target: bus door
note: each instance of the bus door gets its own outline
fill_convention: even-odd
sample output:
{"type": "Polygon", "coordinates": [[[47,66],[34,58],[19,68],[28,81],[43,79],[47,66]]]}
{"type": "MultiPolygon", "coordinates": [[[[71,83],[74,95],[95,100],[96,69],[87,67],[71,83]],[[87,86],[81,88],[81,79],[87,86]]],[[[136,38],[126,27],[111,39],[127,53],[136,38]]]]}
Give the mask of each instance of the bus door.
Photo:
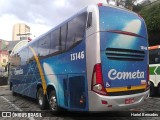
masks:
{"type": "Polygon", "coordinates": [[[65,95],[66,95],[64,99],[65,99],[65,105],[69,106],[72,110],[77,109],[75,110],[79,110],[83,109],[82,110],[86,109],[86,105],[87,91],[86,78],[84,74],[72,74],[68,75],[68,81],[67,78],[64,85],[65,95]],[[67,102],[68,100],[68,104],[67,102]]]}
{"type": "Polygon", "coordinates": [[[147,50],[148,45],[147,42],[147,37],[146,28],[142,18],[141,18],[137,15],[136,14],[114,8],[102,6],[103,7],[99,7],[100,11],[100,47],[101,63],[100,67],[102,67],[102,75],[105,89],[107,92],[109,96],[126,95],[130,94],[134,94],[142,92],[144,92],[146,88],[147,78],[148,61],[147,50]]]}

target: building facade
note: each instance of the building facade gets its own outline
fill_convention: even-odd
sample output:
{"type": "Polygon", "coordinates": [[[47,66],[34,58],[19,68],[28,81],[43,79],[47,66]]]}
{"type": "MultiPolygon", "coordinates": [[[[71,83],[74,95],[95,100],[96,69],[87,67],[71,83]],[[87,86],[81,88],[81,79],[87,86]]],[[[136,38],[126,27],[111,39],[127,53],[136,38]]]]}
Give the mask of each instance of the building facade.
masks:
{"type": "Polygon", "coordinates": [[[4,69],[8,62],[8,54],[9,56],[8,51],[9,42],[4,40],[0,40],[0,68],[3,68],[4,69]]]}
{"type": "Polygon", "coordinates": [[[13,26],[12,40],[27,40],[29,36],[30,31],[30,27],[23,23],[18,23],[13,26]]]}

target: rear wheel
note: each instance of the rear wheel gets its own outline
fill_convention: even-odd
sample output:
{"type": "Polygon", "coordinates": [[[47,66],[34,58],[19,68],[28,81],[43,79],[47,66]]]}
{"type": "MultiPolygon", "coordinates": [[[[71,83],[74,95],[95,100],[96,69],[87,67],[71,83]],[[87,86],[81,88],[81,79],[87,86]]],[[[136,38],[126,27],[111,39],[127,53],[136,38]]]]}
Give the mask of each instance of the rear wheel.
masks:
{"type": "Polygon", "coordinates": [[[13,86],[11,82],[10,87],[11,92],[12,90],[12,95],[15,96],[16,96],[16,94],[13,90],[13,86]]]}
{"type": "Polygon", "coordinates": [[[150,84],[150,97],[154,97],[155,95],[155,91],[156,93],[154,85],[151,81],[150,84]]]}
{"type": "Polygon", "coordinates": [[[56,111],[54,112],[59,111],[60,108],[58,107],[57,103],[57,99],[56,92],[53,90],[52,90],[49,95],[49,106],[51,110],[52,111],[56,111]]]}
{"type": "Polygon", "coordinates": [[[47,108],[47,99],[46,94],[45,96],[42,88],[39,88],[37,92],[37,99],[40,109],[43,110],[47,108]]]}
{"type": "Polygon", "coordinates": [[[160,85],[159,83],[158,88],[157,93],[158,91],[158,96],[160,96],[160,85]]]}
{"type": "Polygon", "coordinates": [[[18,94],[16,93],[15,93],[12,89],[12,95],[15,96],[18,94]]]}

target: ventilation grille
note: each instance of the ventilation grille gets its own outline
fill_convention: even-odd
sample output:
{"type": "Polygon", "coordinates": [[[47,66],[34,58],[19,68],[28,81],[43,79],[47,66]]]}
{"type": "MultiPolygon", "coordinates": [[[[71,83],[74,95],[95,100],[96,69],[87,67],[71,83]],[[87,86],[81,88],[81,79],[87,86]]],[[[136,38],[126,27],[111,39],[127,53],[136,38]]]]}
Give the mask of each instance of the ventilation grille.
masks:
{"type": "Polygon", "coordinates": [[[108,59],[116,60],[127,61],[143,61],[145,56],[145,52],[144,51],[136,50],[128,49],[114,48],[107,48],[106,50],[106,54],[108,59]]]}

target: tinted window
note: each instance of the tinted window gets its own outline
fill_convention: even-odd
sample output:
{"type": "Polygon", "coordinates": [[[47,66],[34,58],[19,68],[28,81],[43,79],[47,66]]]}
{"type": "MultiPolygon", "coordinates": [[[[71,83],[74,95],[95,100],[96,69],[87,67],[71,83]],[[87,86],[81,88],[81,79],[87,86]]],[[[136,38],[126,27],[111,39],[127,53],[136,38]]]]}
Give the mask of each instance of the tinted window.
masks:
{"type": "Polygon", "coordinates": [[[92,12],[89,12],[88,16],[87,27],[88,29],[92,24],[92,12]]]}
{"type": "Polygon", "coordinates": [[[50,34],[47,35],[41,38],[38,42],[38,50],[39,56],[45,56],[49,54],[50,42],[50,34]]]}
{"type": "Polygon", "coordinates": [[[122,9],[118,9],[110,7],[102,6],[100,8],[99,6],[100,17],[99,15],[100,19],[100,31],[104,31],[115,30],[125,31],[137,34],[143,36],[145,39],[147,35],[145,24],[143,20],[142,22],[142,20],[137,14],[126,11],[122,9]],[[132,29],[134,25],[135,26],[137,26],[133,28],[135,29],[132,29]]]}
{"type": "Polygon", "coordinates": [[[51,36],[50,49],[50,54],[57,52],[60,50],[60,40],[59,42],[60,34],[60,29],[56,29],[58,30],[55,30],[51,32],[51,36]]]}
{"type": "Polygon", "coordinates": [[[66,39],[67,35],[67,24],[66,24],[62,26],[61,29],[61,47],[63,51],[65,48],[66,39]]]}
{"type": "Polygon", "coordinates": [[[25,48],[22,50],[21,51],[18,55],[17,53],[17,57],[19,57],[21,62],[21,65],[26,65],[27,64],[28,56],[28,48],[25,48]]]}
{"type": "Polygon", "coordinates": [[[84,36],[86,23],[87,13],[83,13],[76,17],[68,23],[68,32],[66,46],[67,50],[69,48],[77,42],[82,40],[84,36]]]}
{"type": "Polygon", "coordinates": [[[156,49],[158,50],[150,50],[149,53],[149,63],[152,64],[156,64],[160,63],[160,49],[156,49]]]}

